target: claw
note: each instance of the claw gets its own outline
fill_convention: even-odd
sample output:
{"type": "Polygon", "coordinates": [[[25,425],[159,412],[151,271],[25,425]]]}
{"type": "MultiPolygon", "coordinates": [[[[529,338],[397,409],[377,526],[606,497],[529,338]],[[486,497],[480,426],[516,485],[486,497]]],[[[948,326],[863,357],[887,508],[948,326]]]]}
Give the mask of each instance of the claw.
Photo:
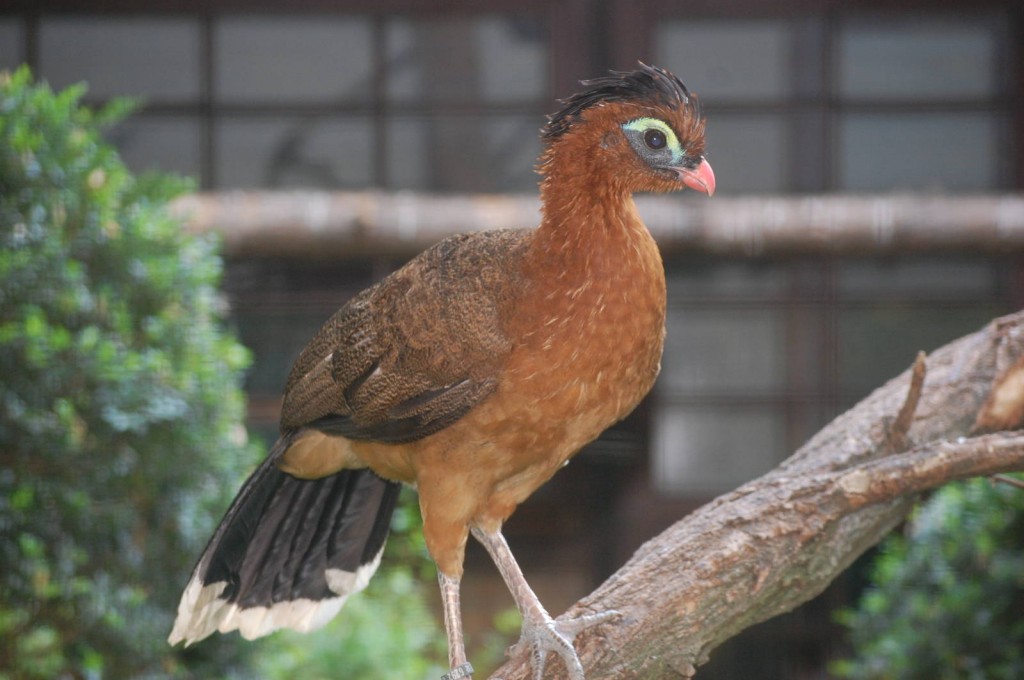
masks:
{"type": "Polygon", "coordinates": [[[555,620],[545,613],[540,620],[524,620],[520,639],[512,649],[513,653],[519,653],[525,648],[529,648],[534,680],[542,680],[549,652],[554,652],[561,656],[566,665],[571,680],[585,680],[583,668],[573,644],[576,636],[585,629],[619,617],[620,613],[616,611],[607,611],[564,620],[555,620]]]}
{"type": "Polygon", "coordinates": [[[527,583],[504,538],[499,531],[486,531],[479,527],[472,527],[472,533],[487,550],[509,588],[523,619],[521,638],[512,649],[513,655],[525,650],[529,650],[534,680],[541,680],[549,651],[554,651],[562,657],[567,667],[571,680],[585,680],[582,666],[573,644],[575,637],[582,630],[620,616],[616,610],[561,620],[553,620],[527,583]]]}

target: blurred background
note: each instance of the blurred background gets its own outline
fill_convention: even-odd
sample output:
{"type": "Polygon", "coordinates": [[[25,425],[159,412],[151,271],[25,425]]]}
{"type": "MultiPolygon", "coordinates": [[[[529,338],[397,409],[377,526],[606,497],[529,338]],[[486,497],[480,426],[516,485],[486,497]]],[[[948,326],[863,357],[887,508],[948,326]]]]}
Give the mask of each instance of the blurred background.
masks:
{"type": "MultiPolygon", "coordinates": [[[[280,394],[290,364],[313,332],[347,297],[398,266],[422,246],[456,229],[534,225],[538,130],[559,99],[578,90],[578,80],[645,61],[673,70],[700,96],[708,122],[708,156],[719,182],[715,198],[685,195],[644,199],[640,207],[663,249],[669,285],[669,328],[661,378],[644,404],[523,505],[507,526],[508,539],[542,600],[557,613],[601,582],[645,540],[703,502],[772,468],[834,416],[910,365],[917,350],[930,350],[1024,305],[1024,260],[1018,192],[1024,188],[1024,10],[1017,0],[878,0],[758,2],[754,0],[478,0],[472,3],[407,0],[296,0],[288,2],[15,0],[0,8],[0,70],[26,64],[56,89],[84,81],[91,106],[122,95],[141,98],[142,108],[107,134],[133,171],[162,170],[195,177],[201,195],[189,199],[194,230],[222,232],[228,323],[254,355],[245,383],[250,436],[272,441],[280,394]]],[[[852,602],[862,585],[856,569],[799,610],[747,631],[714,654],[700,678],[820,678],[845,648],[833,611],[852,602]]],[[[467,627],[485,631],[511,602],[484,552],[471,549],[464,584],[467,627]]]]}

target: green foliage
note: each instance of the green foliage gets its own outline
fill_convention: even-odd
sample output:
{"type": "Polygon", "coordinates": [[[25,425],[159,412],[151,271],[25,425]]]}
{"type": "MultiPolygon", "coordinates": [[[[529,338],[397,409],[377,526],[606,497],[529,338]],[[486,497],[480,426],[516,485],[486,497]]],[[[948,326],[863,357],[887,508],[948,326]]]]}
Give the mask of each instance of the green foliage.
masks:
{"type": "Polygon", "coordinates": [[[859,680],[909,679],[934,680],[1009,680],[1024,677],[1024,491],[981,479],[945,486],[917,510],[907,536],[894,535],[887,539],[871,570],[872,586],[864,593],[856,609],[843,612],[839,618],[849,628],[855,658],[838,662],[832,670],[839,676],[859,680]]]}
{"type": "Polygon", "coordinates": [[[370,680],[413,679],[439,677],[447,670],[441,660],[446,657],[443,633],[438,631],[432,612],[425,606],[421,582],[413,580],[407,569],[388,569],[381,571],[372,581],[367,590],[349,600],[340,615],[320,631],[305,635],[289,631],[281,632],[262,645],[260,669],[266,680],[332,680],[340,676],[370,680]]]}
{"type": "Polygon", "coordinates": [[[217,291],[222,267],[212,239],[185,235],[164,204],[189,186],[184,180],[163,176],[134,177],[100,134],[100,128],[121,118],[130,106],[120,101],[96,113],[79,106],[82,86],[55,93],[24,70],[0,76],[0,563],[0,678],[47,678],[212,677],[205,663],[216,657],[221,668],[238,660],[238,643],[227,637],[189,653],[173,650],[164,642],[184,579],[246,467],[259,453],[246,440],[241,376],[249,361],[249,353],[222,329],[222,305],[217,291]]]}

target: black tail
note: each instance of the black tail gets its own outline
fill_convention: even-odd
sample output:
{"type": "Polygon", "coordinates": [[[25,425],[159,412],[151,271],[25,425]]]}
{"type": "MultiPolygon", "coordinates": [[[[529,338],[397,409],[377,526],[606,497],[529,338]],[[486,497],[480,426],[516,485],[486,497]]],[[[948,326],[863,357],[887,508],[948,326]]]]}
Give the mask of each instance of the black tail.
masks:
{"type": "Polygon", "coordinates": [[[217,630],[226,632],[237,629],[249,640],[285,627],[305,631],[320,627],[336,615],[348,596],[364,588],[378,565],[388,533],[390,521],[400,488],[399,484],[382,479],[368,469],[344,470],[322,479],[302,480],[280,471],[274,463],[291,441],[283,437],[260,467],[246,481],[202,555],[183,594],[169,642],[196,642],[217,630]]]}

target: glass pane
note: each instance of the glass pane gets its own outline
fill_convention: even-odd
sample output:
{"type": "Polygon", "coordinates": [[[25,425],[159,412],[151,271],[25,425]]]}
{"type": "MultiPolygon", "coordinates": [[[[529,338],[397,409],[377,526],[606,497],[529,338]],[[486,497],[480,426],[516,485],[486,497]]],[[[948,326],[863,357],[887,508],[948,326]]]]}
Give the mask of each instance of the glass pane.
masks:
{"type": "Polygon", "coordinates": [[[764,298],[778,295],[784,291],[787,282],[786,271],[780,266],[768,262],[748,261],[743,263],[729,262],[711,262],[692,259],[681,260],[674,258],[667,263],[667,283],[670,302],[681,299],[690,298],[706,299],[710,297],[730,297],[764,298]]]}
{"type": "Polygon", "coordinates": [[[999,183],[998,160],[1000,149],[998,119],[993,115],[964,113],[907,114],[881,113],[877,114],[851,114],[840,118],[839,126],[839,188],[857,191],[884,191],[906,189],[972,191],[996,189],[999,183]]]}
{"type": "Polygon", "coordinates": [[[655,418],[653,443],[654,485],[663,493],[713,495],[730,490],[768,471],[784,457],[786,444],[784,419],[778,411],[768,408],[693,408],[668,406],[661,408],[655,418]]]}
{"type": "Polygon", "coordinates": [[[511,116],[477,117],[452,116],[435,118],[400,117],[388,121],[387,160],[387,179],[389,188],[471,192],[536,191],[538,178],[533,169],[540,150],[537,119],[531,116],[511,116]]]}
{"type": "Polygon", "coordinates": [[[485,102],[496,102],[535,101],[543,99],[547,91],[547,37],[545,28],[540,20],[492,17],[477,21],[474,33],[475,47],[480,59],[481,79],[481,95],[485,102]]]}
{"type": "Polygon", "coordinates": [[[664,20],[654,30],[656,63],[675,73],[706,102],[717,103],[728,100],[782,99],[792,91],[791,70],[792,66],[793,32],[788,22],[781,20],[664,20]]]}
{"type": "Polygon", "coordinates": [[[495,116],[484,120],[482,124],[486,142],[486,148],[492,164],[492,185],[484,190],[491,191],[517,191],[536,192],[539,178],[535,171],[536,162],[541,150],[539,135],[540,120],[533,116],[518,117],[508,116],[495,116]]]}
{"type": "Polygon", "coordinates": [[[782,115],[770,114],[718,114],[708,118],[707,135],[707,157],[714,169],[717,182],[717,192],[723,195],[754,192],[763,193],[773,193],[783,191],[789,188],[788,170],[790,163],[791,148],[786,121],[782,115]]]}
{"type": "Polygon", "coordinates": [[[421,118],[394,118],[387,121],[386,129],[386,184],[388,189],[403,189],[425,191],[431,190],[436,178],[431,171],[430,152],[430,125],[428,120],[421,118]]]}
{"type": "Polygon", "coordinates": [[[221,102],[305,102],[367,101],[371,98],[373,84],[371,76],[372,30],[369,20],[321,16],[296,18],[275,16],[271,17],[233,17],[217,20],[214,37],[215,73],[215,96],[221,102]]]}
{"type": "Polygon", "coordinates": [[[23,62],[24,50],[22,22],[17,20],[0,20],[0,69],[13,69],[23,62]]]}
{"type": "Polygon", "coordinates": [[[844,261],[839,264],[838,275],[838,285],[840,293],[845,296],[892,298],[911,294],[917,297],[994,298],[996,294],[997,275],[991,261],[981,259],[928,257],[922,258],[880,259],[844,261]]]}
{"type": "Polygon", "coordinates": [[[336,189],[366,188],[372,182],[372,124],[365,117],[327,120],[243,119],[226,119],[216,126],[216,183],[218,188],[313,188],[336,189]]]}
{"type": "MultiPolygon", "coordinates": [[[[821,398],[834,390],[831,383],[834,356],[832,319],[823,306],[815,304],[800,304],[787,307],[779,311],[786,329],[785,350],[785,375],[779,378],[784,380],[790,393],[815,396],[821,398]]],[[[802,403],[793,405],[794,413],[807,406],[802,403]]]]}
{"type": "Polygon", "coordinates": [[[839,326],[840,351],[839,362],[840,387],[846,398],[859,399],[910,367],[918,351],[929,352],[959,337],[978,330],[986,323],[1006,310],[994,305],[980,305],[919,308],[908,308],[904,303],[886,306],[847,309],[840,311],[839,326]]]}
{"type": "Polygon", "coordinates": [[[763,393],[785,387],[785,324],[780,312],[769,310],[716,310],[670,309],[668,314],[666,346],[658,388],[664,393],[763,393]]]}
{"type": "Polygon", "coordinates": [[[316,309],[299,308],[287,311],[278,307],[270,311],[260,311],[252,308],[235,309],[232,314],[240,340],[253,352],[254,362],[246,377],[246,390],[252,394],[277,396],[282,393],[288,373],[302,349],[331,313],[316,309]]]}
{"type": "Polygon", "coordinates": [[[135,18],[64,17],[42,19],[40,30],[40,72],[56,89],[85,80],[89,83],[89,98],[102,99],[117,95],[141,96],[150,101],[190,101],[198,98],[200,90],[200,33],[198,20],[180,18],[135,18]]]}
{"type": "Polygon", "coordinates": [[[200,126],[197,120],[185,118],[175,118],[135,116],[120,124],[107,135],[110,141],[116,145],[128,166],[135,171],[157,170],[187,175],[198,178],[201,168],[200,137],[200,126]]]}
{"type": "Polygon", "coordinates": [[[546,29],[540,20],[513,17],[457,18],[441,19],[395,19],[388,22],[386,33],[387,67],[387,96],[394,101],[423,101],[445,103],[456,101],[479,101],[501,103],[542,100],[547,90],[548,54],[546,29]]]}
{"type": "Polygon", "coordinates": [[[845,25],[841,30],[839,40],[839,86],[841,94],[848,98],[889,98],[894,99],[933,98],[943,100],[993,97],[998,93],[997,66],[1002,36],[1001,21],[961,17],[949,20],[916,18],[904,21],[856,22],[845,25]]]}

